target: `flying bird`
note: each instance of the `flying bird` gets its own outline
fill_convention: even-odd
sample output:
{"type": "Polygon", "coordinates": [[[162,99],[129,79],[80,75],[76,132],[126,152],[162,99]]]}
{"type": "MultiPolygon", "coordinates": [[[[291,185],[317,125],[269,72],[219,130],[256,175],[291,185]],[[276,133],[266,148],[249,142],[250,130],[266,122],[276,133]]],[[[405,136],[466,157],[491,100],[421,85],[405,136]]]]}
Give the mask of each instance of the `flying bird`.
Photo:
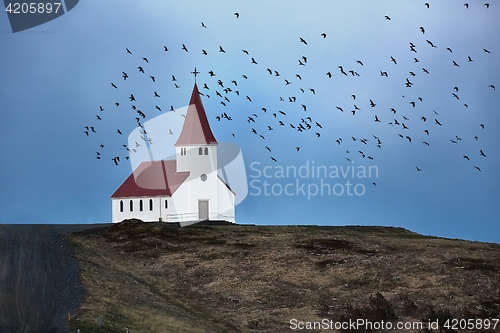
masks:
{"type": "Polygon", "coordinates": [[[188,51],[188,50],[186,46],[184,45],[186,44],[182,44],[182,49],[186,51],[187,53],[188,51]]]}
{"type": "Polygon", "coordinates": [[[299,37],[300,41],[301,42],[305,44],[306,46],[307,44],[307,42],[301,37],[299,37]]]}

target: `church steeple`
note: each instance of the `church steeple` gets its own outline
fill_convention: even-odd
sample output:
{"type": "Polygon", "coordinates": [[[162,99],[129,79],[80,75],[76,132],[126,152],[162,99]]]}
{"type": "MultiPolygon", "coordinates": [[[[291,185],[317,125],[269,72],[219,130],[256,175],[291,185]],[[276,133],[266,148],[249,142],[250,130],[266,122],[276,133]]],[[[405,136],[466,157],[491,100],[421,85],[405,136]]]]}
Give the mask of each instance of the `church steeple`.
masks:
{"type": "Polygon", "coordinates": [[[188,145],[218,145],[209,125],[208,121],[200,96],[197,85],[195,82],[182,130],[176,143],[175,144],[176,147],[188,145]]]}

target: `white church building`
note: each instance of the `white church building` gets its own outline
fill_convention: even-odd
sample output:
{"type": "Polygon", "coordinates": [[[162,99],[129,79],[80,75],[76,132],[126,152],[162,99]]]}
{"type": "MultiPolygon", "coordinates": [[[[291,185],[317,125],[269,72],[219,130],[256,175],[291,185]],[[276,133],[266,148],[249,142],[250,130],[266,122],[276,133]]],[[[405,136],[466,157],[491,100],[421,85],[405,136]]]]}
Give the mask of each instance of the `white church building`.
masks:
{"type": "MultiPolygon", "coordinates": [[[[235,223],[235,194],[229,186],[218,174],[218,144],[211,130],[200,96],[195,82],[182,130],[175,144],[175,160],[163,160],[142,162],[114,193],[111,197],[112,203],[112,223],[120,222],[126,219],[135,218],[148,222],[156,221],[171,222],[218,221],[222,220],[235,223]]],[[[164,135],[168,135],[167,128],[164,135]]]]}

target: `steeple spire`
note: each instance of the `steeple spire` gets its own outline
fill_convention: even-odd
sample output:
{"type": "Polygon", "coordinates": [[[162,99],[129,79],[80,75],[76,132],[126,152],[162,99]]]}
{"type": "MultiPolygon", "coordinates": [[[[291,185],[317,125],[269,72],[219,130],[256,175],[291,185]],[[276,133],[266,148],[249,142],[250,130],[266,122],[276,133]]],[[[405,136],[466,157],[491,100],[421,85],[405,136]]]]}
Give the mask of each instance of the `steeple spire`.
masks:
{"type": "Polygon", "coordinates": [[[183,127],[175,146],[192,145],[218,145],[218,144],[212,132],[203,106],[197,85],[195,82],[183,127]]]}

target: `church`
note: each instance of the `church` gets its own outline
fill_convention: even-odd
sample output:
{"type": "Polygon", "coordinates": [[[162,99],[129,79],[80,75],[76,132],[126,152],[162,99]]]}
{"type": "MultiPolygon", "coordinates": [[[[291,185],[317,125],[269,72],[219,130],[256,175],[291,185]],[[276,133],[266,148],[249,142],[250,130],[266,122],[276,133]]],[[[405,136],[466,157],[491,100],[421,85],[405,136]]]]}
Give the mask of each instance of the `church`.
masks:
{"type": "Polygon", "coordinates": [[[235,223],[235,193],[225,181],[218,174],[218,144],[211,130],[200,96],[197,86],[195,82],[181,132],[175,144],[175,160],[155,160],[142,162],[114,193],[111,197],[112,203],[112,223],[120,222],[126,219],[136,218],[148,222],[176,222],[182,225],[202,221],[224,221],[235,223]]]}

